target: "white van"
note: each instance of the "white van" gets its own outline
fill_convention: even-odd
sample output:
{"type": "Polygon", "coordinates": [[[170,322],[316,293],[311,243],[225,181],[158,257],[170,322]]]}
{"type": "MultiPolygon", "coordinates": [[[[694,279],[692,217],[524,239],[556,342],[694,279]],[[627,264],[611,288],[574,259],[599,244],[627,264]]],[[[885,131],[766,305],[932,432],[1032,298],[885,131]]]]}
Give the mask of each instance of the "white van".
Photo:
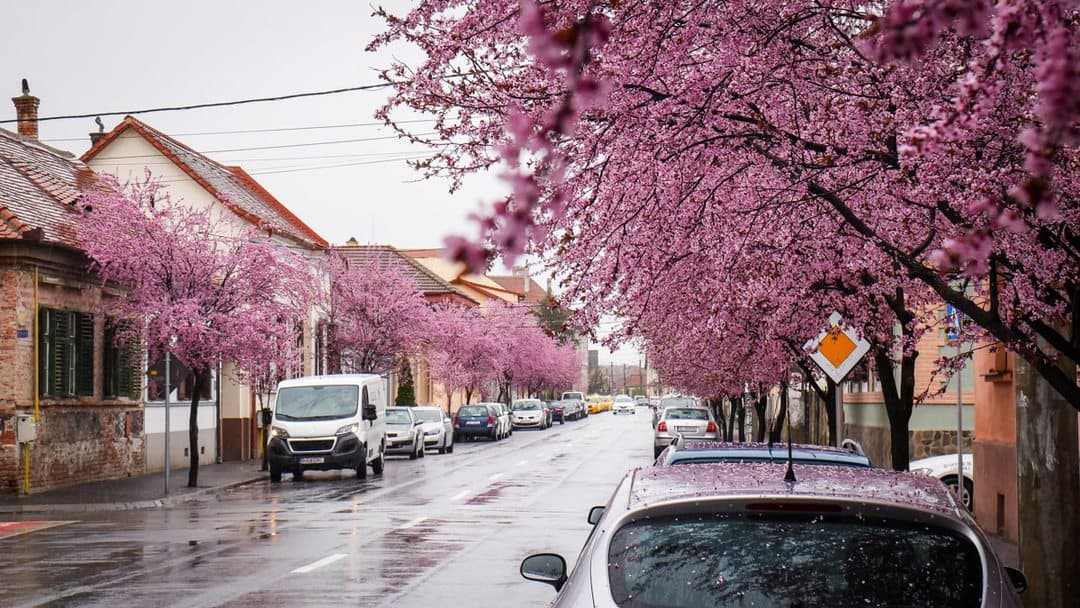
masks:
{"type": "Polygon", "coordinates": [[[372,374],[341,374],[298,378],[282,381],[278,386],[267,448],[271,482],[279,482],[283,472],[289,472],[299,480],[307,470],[355,469],[358,479],[366,478],[368,464],[376,475],[383,472],[386,445],[385,424],[387,402],[387,387],[385,378],[372,374]]]}

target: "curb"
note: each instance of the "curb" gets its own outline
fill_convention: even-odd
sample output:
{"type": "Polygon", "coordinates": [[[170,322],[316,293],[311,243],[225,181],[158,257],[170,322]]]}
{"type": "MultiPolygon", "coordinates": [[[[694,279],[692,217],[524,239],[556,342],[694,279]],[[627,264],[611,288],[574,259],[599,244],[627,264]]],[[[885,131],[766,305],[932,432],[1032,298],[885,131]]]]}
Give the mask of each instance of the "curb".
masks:
{"type": "Polygon", "coordinates": [[[182,494],[153,499],[129,501],[88,503],[0,504],[0,514],[48,513],[67,512],[98,512],[166,508],[184,503],[199,501],[219,492],[264,480],[266,476],[262,474],[217,486],[196,489],[182,494]]]}

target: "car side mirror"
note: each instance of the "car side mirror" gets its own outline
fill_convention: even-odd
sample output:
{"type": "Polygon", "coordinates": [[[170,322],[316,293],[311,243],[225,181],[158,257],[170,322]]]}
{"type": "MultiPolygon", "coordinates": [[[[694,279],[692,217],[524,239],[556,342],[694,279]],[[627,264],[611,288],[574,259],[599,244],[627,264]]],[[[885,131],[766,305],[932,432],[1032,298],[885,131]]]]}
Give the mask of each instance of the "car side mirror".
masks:
{"type": "Polygon", "coordinates": [[[365,420],[372,420],[372,421],[377,419],[377,412],[376,408],[374,404],[367,404],[362,407],[362,419],[365,420]]]}
{"type": "Polygon", "coordinates": [[[606,509],[606,506],[595,506],[590,509],[588,515],[587,520],[590,525],[596,525],[600,520],[602,516],[606,509]]]}
{"type": "Polygon", "coordinates": [[[523,560],[520,567],[520,574],[527,580],[542,582],[552,585],[557,591],[561,590],[567,579],[566,562],[562,556],[550,553],[543,553],[530,556],[523,560]]]}
{"type": "Polygon", "coordinates": [[[1010,567],[1006,567],[1005,570],[1012,585],[1018,594],[1024,593],[1028,587],[1026,576],[1020,571],[1010,567]]]}
{"type": "Polygon", "coordinates": [[[414,422],[414,426],[418,426],[423,424],[423,420],[415,420],[414,422]]]}

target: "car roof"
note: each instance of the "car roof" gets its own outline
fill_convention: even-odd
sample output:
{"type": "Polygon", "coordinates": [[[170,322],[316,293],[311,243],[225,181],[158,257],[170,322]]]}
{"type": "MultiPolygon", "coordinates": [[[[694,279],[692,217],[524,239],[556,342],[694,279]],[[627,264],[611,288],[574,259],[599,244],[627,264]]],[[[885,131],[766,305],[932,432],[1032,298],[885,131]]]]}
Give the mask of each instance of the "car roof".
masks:
{"type": "Polygon", "coordinates": [[[794,465],[797,482],[785,482],[786,463],[709,463],[662,467],[644,467],[633,470],[627,505],[630,510],[686,500],[744,497],[771,497],[866,503],[882,503],[894,506],[918,509],[957,516],[958,507],[950,492],[937,480],[932,477],[882,469],[804,465],[794,465]]]}
{"type": "MultiPolygon", "coordinates": [[[[689,440],[681,443],[676,448],[681,451],[698,450],[736,450],[743,451],[762,450],[767,452],[770,448],[774,451],[782,449],[786,452],[788,443],[780,442],[771,444],[763,442],[748,442],[742,443],[734,442],[712,441],[689,440]]],[[[824,446],[809,444],[791,443],[792,449],[808,450],[816,452],[825,452],[843,455],[854,454],[851,451],[833,446],[824,446]]]]}
{"type": "Polygon", "coordinates": [[[339,385],[359,385],[371,380],[382,379],[381,376],[374,374],[332,374],[330,375],[308,376],[290,379],[281,381],[277,386],[284,388],[302,386],[339,385]]]}

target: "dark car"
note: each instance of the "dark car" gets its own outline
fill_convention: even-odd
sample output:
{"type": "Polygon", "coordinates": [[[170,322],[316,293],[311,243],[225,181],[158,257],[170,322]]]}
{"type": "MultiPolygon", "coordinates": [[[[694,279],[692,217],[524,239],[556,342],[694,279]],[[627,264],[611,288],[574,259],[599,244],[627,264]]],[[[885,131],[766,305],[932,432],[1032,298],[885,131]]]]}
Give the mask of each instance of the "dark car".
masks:
{"type": "Polygon", "coordinates": [[[685,608],[737,608],[749,606],[827,608],[843,606],[965,608],[1020,608],[1018,592],[1027,586],[1022,574],[1003,565],[982,530],[937,479],[881,469],[794,465],[797,481],[785,481],[786,465],[716,463],[634,469],[623,480],[600,515],[594,507],[589,518],[594,527],[570,574],[562,557],[548,552],[527,557],[519,568],[525,578],[551,584],[559,591],[552,608],[607,606],[685,608]]]}
{"type": "Polygon", "coordinates": [[[486,437],[496,441],[501,437],[497,418],[498,414],[491,406],[480,404],[462,406],[455,415],[453,420],[455,436],[460,439],[468,440],[478,437],[486,437]]]}
{"type": "MultiPolygon", "coordinates": [[[[675,441],[659,455],[655,464],[664,466],[669,465],[696,464],[721,462],[736,463],[754,463],[759,462],[786,463],[788,459],[788,447],[786,443],[735,443],[708,441],[687,441],[677,437],[675,441]]],[[[813,445],[791,444],[791,457],[794,464],[813,464],[869,468],[873,466],[868,457],[851,450],[813,445]]]]}
{"type": "Polygon", "coordinates": [[[564,407],[561,401],[546,401],[545,404],[547,408],[551,410],[552,421],[557,421],[561,424],[565,424],[565,412],[564,407]]]}

